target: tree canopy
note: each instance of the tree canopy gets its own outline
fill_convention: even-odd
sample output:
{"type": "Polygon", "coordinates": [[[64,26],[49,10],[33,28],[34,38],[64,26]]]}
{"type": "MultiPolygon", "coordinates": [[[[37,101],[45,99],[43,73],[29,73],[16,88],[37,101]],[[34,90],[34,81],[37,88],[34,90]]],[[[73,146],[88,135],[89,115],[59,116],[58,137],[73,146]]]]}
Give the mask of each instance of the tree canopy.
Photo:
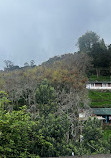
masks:
{"type": "Polygon", "coordinates": [[[85,52],[89,52],[94,44],[98,43],[99,42],[99,38],[101,38],[94,32],[91,31],[87,32],[83,35],[80,37],[79,38],[77,44],[79,48],[80,51],[85,52]]]}

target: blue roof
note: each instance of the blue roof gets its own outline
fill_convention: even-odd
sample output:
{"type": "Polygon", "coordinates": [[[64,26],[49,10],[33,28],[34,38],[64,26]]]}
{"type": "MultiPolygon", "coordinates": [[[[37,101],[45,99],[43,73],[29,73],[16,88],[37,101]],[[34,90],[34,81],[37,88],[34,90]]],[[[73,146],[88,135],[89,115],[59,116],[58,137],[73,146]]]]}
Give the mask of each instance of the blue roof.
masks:
{"type": "Polygon", "coordinates": [[[94,114],[99,115],[111,115],[111,108],[92,108],[92,109],[94,113],[94,114]]]}

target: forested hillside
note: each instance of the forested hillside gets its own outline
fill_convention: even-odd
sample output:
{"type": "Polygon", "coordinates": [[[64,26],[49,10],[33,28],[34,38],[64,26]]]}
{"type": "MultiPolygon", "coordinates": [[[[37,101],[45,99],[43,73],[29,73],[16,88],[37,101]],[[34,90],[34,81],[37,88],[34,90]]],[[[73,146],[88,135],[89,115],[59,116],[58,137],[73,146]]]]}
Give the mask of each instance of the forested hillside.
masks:
{"type": "MultiPolygon", "coordinates": [[[[80,53],[82,53],[87,54],[90,59],[90,67],[86,73],[89,81],[97,82],[98,81],[106,81],[106,82],[111,80],[111,45],[109,45],[105,44],[104,39],[101,39],[95,32],[89,31],[91,32],[87,32],[78,39],[79,54],[80,53]]],[[[91,102],[90,106],[94,108],[95,107],[99,107],[97,108],[104,107],[102,108],[109,107],[110,109],[111,105],[111,91],[106,90],[102,91],[98,90],[93,91],[89,90],[89,97],[91,101],[91,102]]]]}
{"type": "MultiPolygon", "coordinates": [[[[4,71],[0,71],[0,141],[0,155],[7,157],[35,157],[64,156],[68,155],[70,156],[73,152],[77,155],[89,154],[94,153],[108,153],[111,151],[110,146],[110,139],[106,141],[103,136],[103,132],[99,121],[95,119],[93,120],[88,120],[82,124],[79,120],[79,112],[83,109],[87,110],[89,115],[92,112],[90,106],[94,105],[94,99],[92,103],[89,97],[93,100],[93,92],[88,93],[88,91],[86,88],[86,83],[92,75],[96,75],[97,79],[101,75],[100,68],[110,70],[110,60],[105,66],[106,57],[108,55],[110,55],[110,48],[105,46],[103,40],[99,40],[98,36],[92,32],[90,32],[78,39],[80,50],[79,52],[66,54],[52,58],[37,67],[32,60],[32,65],[26,65],[22,68],[15,66],[9,61],[5,61],[6,65],[4,71]],[[97,38],[95,42],[86,44],[82,43],[82,48],[81,45],[81,40],[84,36],[86,38],[88,34],[97,38]],[[99,64],[100,57],[105,59],[105,61],[101,60],[104,63],[99,64]],[[83,141],[80,137],[81,133],[83,136],[83,141]],[[103,54],[105,57],[102,57],[103,54]]],[[[103,76],[107,74],[105,70],[103,76]]]]}
{"type": "Polygon", "coordinates": [[[75,133],[75,129],[79,131],[78,115],[81,108],[89,109],[88,102],[88,98],[87,91],[85,85],[87,78],[85,74],[89,62],[89,58],[84,54],[80,54],[76,53],[74,54],[69,54],[59,57],[59,60],[51,62],[50,63],[51,59],[47,62],[39,66],[33,67],[35,68],[30,67],[23,69],[13,70],[6,70],[0,73],[0,110],[1,124],[0,128],[1,134],[0,140],[1,144],[0,149],[0,155],[8,157],[12,157],[16,155],[16,157],[26,157],[22,155],[25,155],[31,157],[39,155],[40,156],[48,156],[71,155],[73,150],[78,155],[80,151],[76,149],[75,140],[78,140],[79,132],[75,133]]]}
{"type": "Polygon", "coordinates": [[[80,54],[81,52],[86,54],[92,59],[91,64],[92,64],[92,68],[90,68],[90,71],[88,73],[88,78],[89,76],[91,80],[93,78],[96,80],[105,80],[105,77],[100,77],[103,76],[107,76],[106,78],[111,77],[109,77],[111,72],[111,45],[109,45],[105,44],[104,39],[100,39],[100,38],[95,32],[89,31],[91,32],[87,32],[78,39],[78,43],[77,43],[79,48],[80,54]],[[96,75],[96,77],[94,78],[94,75],[96,75]]]}
{"type": "Polygon", "coordinates": [[[111,39],[110,35],[111,13],[111,1],[99,0],[28,0],[1,0],[0,3],[0,158],[50,158],[95,157],[106,157],[111,155],[111,39]]]}

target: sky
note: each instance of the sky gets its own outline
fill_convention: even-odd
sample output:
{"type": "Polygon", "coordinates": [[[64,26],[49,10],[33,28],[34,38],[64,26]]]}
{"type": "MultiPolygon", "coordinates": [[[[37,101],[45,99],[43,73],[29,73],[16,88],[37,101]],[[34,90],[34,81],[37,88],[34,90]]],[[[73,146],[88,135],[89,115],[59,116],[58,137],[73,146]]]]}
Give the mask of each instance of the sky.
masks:
{"type": "Polygon", "coordinates": [[[76,45],[78,38],[84,34],[88,31],[92,31],[96,33],[105,40],[106,44],[111,44],[111,0],[0,0],[0,70],[5,66],[4,60],[10,60],[16,65],[23,66],[25,62],[29,62],[34,59],[36,65],[40,64],[45,61],[52,57],[67,53],[72,53],[78,50],[76,45]]]}

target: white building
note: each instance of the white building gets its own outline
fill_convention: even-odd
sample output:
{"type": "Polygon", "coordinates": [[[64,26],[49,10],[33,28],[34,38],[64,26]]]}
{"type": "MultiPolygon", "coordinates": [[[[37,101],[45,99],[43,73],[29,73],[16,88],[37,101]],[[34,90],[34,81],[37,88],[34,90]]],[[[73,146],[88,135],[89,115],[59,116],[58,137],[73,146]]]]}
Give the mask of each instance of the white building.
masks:
{"type": "MultiPolygon", "coordinates": [[[[79,121],[85,121],[88,120],[90,117],[92,121],[95,118],[101,121],[106,120],[104,117],[103,118],[100,109],[102,109],[102,108],[93,108],[92,113],[89,113],[89,110],[82,110],[82,112],[79,113],[79,121]],[[95,115],[98,114],[97,112],[98,112],[98,109],[99,109],[100,112],[100,116],[95,115]],[[95,110],[97,110],[95,111],[95,110]],[[95,113],[97,113],[95,114],[95,113]]],[[[110,110],[111,108],[109,109],[108,108],[103,108],[103,111],[107,110],[108,109],[108,112],[110,112],[110,110]]]]}
{"type": "Polygon", "coordinates": [[[107,82],[97,81],[99,82],[90,82],[86,84],[86,88],[89,89],[111,89],[111,81],[107,82]]]}

